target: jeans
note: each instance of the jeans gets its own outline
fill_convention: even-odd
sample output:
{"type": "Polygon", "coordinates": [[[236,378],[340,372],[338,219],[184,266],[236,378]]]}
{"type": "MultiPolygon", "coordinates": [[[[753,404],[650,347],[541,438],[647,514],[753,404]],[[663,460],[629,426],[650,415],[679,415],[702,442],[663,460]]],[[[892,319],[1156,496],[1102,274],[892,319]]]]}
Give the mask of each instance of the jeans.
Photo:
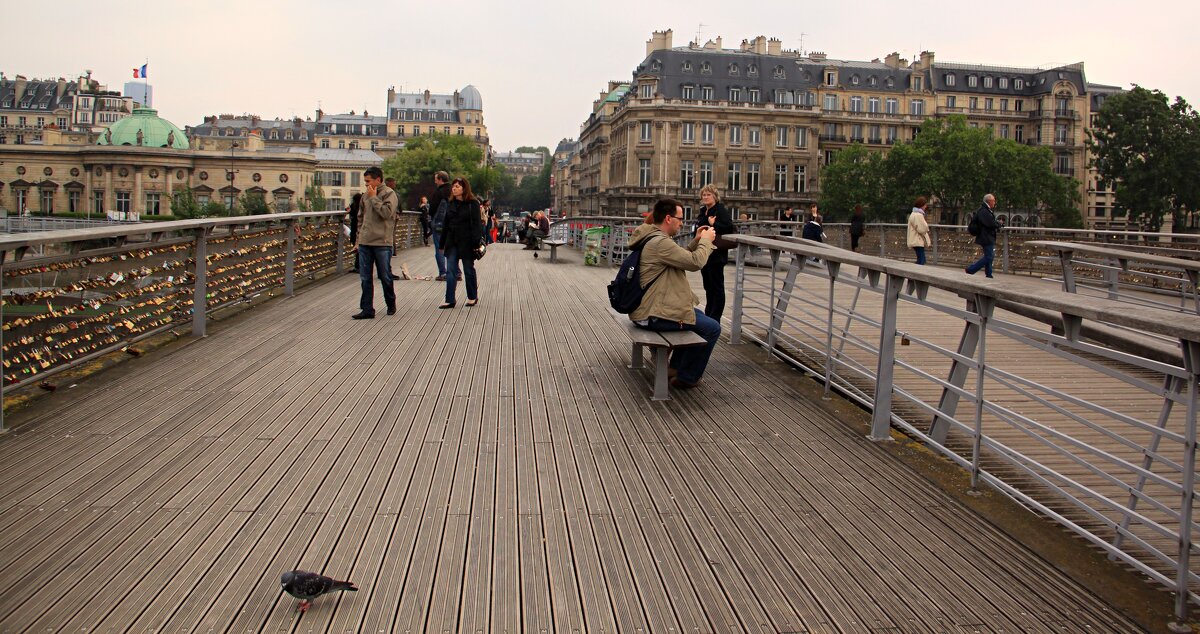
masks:
{"type": "Polygon", "coordinates": [[[478,299],[477,282],[475,266],[475,259],[468,257],[461,257],[456,247],[448,247],[445,252],[446,264],[446,286],[445,303],[456,303],[456,295],[458,263],[461,259],[463,276],[466,288],[467,300],[473,301],[478,299]]]}
{"type": "Polygon", "coordinates": [[[921,265],[926,265],[926,260],[925,247],[912,247],[916,255],[916,264],[921,265]]]}
{"type": "Polygon", "coordinates": [[[708,317],[698,309],[694,309],[697,322],[693,325],[650,317],[648,326],[640,326],[648,330],[657,331],[676,331],[689,330],[697,333],[706,341],[707,345],[686,347],[673,350],[669,367],[677,371],[676,379],[693,384],[699,382],[705,371],[721,332],[721,326],[719,322],[708,317]]]}
{"type": "Polygon", "coordinates": [[[966,272],[973,275],[981,268],[985,270],[985,275],[989,278],[993,277],[994,244],[981,245],[983,250],[983,255],[978,261],[967,267],[966,272]]]}
{"type": "Polygon", "coordinates": [[[718,322],[720,321],[726,304],[724,274],[724,269],[727,258],[725,254],[714,251],[700,271],[706,296],[704,315],[718,322]]]}
{"type": "Polygon", "coordinates": [[[396,309],[396,298],[393,281],[390,270],[390,262],[392,255],[392,248],[388,246],[378,246],[358,245],[358,264],[361,286],[360,309],[364,312],[374,315],[372,267],[374,267],[382,286],[385,302],[388,309],[396,309]]]}
{"type": "Polygon", "coordinates": [[[431,235],[435,249],[435,259],[437,266],[439,276],[444,276],[446,272],[445,261],[445,257],[443,251],[439,248],[441,235],[438,231],[433,230],[431,235]]]}

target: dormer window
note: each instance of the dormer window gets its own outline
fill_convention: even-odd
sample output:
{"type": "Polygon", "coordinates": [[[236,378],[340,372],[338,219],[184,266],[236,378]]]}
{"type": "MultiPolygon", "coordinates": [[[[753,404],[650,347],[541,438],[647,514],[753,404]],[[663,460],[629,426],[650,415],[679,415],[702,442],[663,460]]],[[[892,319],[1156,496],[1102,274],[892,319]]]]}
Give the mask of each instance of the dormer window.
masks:
{"type": "Polygon", "coordinates": [[[955,75],[951,73],[946,73],[944,76],[944,82],[946,86],[951,87],[955,85],[955,75]]]}
{"type": "Polygon", "coordinates": [[[651,65],[651,71],[656,73],[661,71],[661,61],[657,59],[654,59],[651,65]]]}
{"type": "Polygon", "coordinates": [[[710,75],[711,73],[711,64],[706,61],[701,63],[700,70],[701,74],[710,75]]]}
{"type": "Polygon", "coordinates": [[[877,85],[878,81],[877,77],[873,76],[872,76],[868,78],[868,85],[873,87],[877,85]]]}
{"type": "Polygon", "coordinates": [[[890,77],[885,80],[885,86],[888,88],[893,88],[894,86],[894,79],[890,77]]]}
{"type": "Polygon", "coordinates": [[[1024,80],[1021,78],[1015,78],[1014,81],[1014,89],[1018,90],[1022,90],[1024,87],[1024,80]]]}
{"type": "Polygon", "coordinates": [[[912,90],[917,91],[923,90],[923,77],[919,75],[912,75],[912,90]]]}
{"type": "Polygon", "coordinates": [[[756,64],[749,64],[747,72],[748,76],[752,77],[756,77],[758,74],[758,69],[756,64]]]}
{"type": "Polygon", "coordinates": [[[735,64],[730,64],[728,68],[728,72],[730,76],[737,76],[739,73],[739,67],[735,64]]]}
{"type": "Polygon", "coordinates": [[[967,86],[973,88],[978,86],[978,77],[974,75],[967,75],[967,86]]]}
{"type": "Polygon", "coordinates": [[[860,81],[860,77],[856,74],[851,76],[851,84],[856,86],[859,85],[860,81]]]}
{"type": "Polygon", "coordinates": [[[782,65],[777,65],[773,70],[773,78],[778,79],[786,79],[786,71],[782,65]]]}
{"type": "Polygon", "coordinates": [[[826,70],[824,76],[824,82],[826,86],[837,86],[837,75],[836,71],[826,70]]]}
{"type": "Polygon", "coordinates": [[[649,99],[653,97],[654,91],[654,84],[648,83],[639,84],[639,97],[645,99],[649,99]]]}
{"type": "Polygon", "coordinates": [[[693,68],[691,61],[684,61],[682,65],[682,72],[687,73],[693,73],[693,68]]]}
{"type": "Polygon", "coordinates": [[[993,84],[993,78],[990,76],[985,76],[983,79],[983,84],[984,88],[992,88],[993,84]]]}
{"type": "Polygon", "coordinates": [[[1004,77],[1000,77],[998,80],[998,88],[1003,89],[1008,89],[1008,78],[1004,77]]]}

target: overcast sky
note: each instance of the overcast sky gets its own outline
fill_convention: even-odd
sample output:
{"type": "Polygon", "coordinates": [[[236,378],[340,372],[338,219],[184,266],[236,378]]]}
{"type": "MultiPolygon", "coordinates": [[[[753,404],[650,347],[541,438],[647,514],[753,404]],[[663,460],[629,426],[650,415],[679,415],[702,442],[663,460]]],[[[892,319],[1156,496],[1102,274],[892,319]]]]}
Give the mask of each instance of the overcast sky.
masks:
{"type": "Polygon", "coordinates": [[[693,2],[492,0],[343,2],[308,0],[176,0],[161,2],[59,0],[50,6],[34,2],[4,3],[6,31],[0,42],[0,69],[8,77],[74,77],[89,68],[97,79],[118,90],[146,60],[159,114],[180,126],[200,124],[204,115],[253,113],[265,118],[313,115],[319,103],[325,112],[385,113],[387,87],[448,93],[472,83],[481,91],[492,145],[501,152],[523,145],[554,147],[562,137],[575,138],[594,100],[609,79],[628,80],[645,53],[645,42],[654,30],[673,29],[675,46],[684,46],[700,32],[702,41],[722,35],[726,49],[758,35],[781,38],[785,48],[822,51],[836,59],[870,60],[896,50],[911,60],[920,50],[934,50],[937,60],[1031,67],[1084,61],[1088,81],[1127,87],[1134,82],[1200,106],[1200,73],[1195,66],[1200,52],[1200,1],[1010,0],[1001,3],[933,0],[832,2],[698,0],[693,2]]]}

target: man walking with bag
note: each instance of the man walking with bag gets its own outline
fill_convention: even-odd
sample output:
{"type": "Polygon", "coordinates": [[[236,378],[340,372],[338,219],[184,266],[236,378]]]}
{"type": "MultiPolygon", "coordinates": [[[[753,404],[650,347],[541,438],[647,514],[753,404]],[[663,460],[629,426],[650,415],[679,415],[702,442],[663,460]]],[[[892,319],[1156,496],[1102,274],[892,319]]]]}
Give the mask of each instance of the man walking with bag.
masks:
{"type": "Polygon", "coordinates": [[[989,193],[985,195],[983,204],[975,214],[967,229],[975,236],[975,242],[981,246],[983,253],[980,259],[964,269],[967,274],[973,275],[982,268],[985,272],[986,277],[993,278],[994,247],[999,226],[993,211],[996,204],[995,196],[989,193]],[[972,230],[976,225],[978,229],[972,230]]]}

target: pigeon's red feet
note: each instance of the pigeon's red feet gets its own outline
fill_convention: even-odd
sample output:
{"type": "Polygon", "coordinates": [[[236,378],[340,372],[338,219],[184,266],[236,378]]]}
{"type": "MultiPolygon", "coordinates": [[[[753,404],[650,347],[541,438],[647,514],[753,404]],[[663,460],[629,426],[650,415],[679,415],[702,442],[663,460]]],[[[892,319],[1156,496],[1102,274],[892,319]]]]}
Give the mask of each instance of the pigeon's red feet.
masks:
{"type": "Polygon", "coordinates": [[[305,613],[310,605],[310,601],[302,601],[298,607],[299,612],[305,613]]]}

